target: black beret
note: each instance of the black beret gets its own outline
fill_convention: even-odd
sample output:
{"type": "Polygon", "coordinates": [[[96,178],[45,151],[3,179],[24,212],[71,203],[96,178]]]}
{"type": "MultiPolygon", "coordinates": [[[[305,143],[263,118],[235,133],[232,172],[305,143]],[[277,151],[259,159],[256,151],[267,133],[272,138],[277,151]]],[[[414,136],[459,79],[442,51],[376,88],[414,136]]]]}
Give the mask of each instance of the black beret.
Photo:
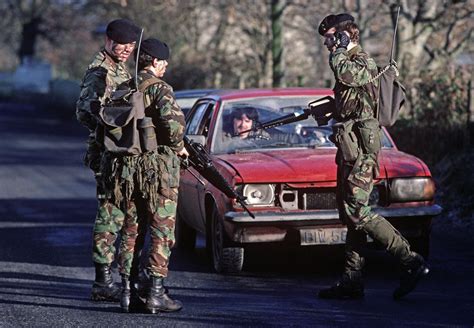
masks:
{"type": "Polygon", "coordinates": [[[169,57],[170,52],[169,48],[166,43],[160,41],[160,40],[152,38],[149,38],[141,42],[141,50],[145,52],[154,58],[156,58],[160,60],[167,60],[169,57]]]}
{"type": "Polygon", "coordinates": [[[355,18],[351,15],[346,13],[341,13],[343,14],[334,15],[330,15],[324,18],[320,24],[319,27],[318,31],[320,35],[324,36],[327,31],[331,28],[336,26],[338,24],[346,21],[350,21],[353,22],[355,18]]]}
{"type": "Polygon", "coordinates": [[[136,25],[131,21],[126,19],[118,19],[111,22],[107,25],[106,32],[107,37],[108,37],[114,41],[121,44],[125,44],[134,42],[138,42],[141,32],[141,28],[136,25]]]}

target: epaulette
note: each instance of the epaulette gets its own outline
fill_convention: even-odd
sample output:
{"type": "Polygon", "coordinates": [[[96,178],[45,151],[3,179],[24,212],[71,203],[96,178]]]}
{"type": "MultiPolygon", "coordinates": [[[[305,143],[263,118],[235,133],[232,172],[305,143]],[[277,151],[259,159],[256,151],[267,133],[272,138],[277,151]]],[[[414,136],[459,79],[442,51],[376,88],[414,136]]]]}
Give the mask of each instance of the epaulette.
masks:
{"type": "Polygon", "coordinates": [[[105,55],[104,55],[101,50],[100,52],[96,53],[91,63],[89,64],[88,69],[91,69],[97,67],[102,66],[106,59],[105,55]]]}
{"type": "Polygon", "coordinates": [[[102,50],[95,54],[95,55],[92,62],[91,63],[88,68],[89,69],[95,68],[98,67],[104,67],[108,69],[112,65],[111,61],[107,56],[104,51],[105,50],[102,50]]]}

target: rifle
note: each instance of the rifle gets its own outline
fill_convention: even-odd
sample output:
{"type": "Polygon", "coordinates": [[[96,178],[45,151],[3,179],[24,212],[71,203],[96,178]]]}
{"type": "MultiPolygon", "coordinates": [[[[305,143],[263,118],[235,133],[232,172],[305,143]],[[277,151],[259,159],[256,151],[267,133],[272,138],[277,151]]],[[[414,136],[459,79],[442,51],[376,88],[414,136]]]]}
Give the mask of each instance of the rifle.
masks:
{"type": "MultiPolygon", "coordinates": [[[[183,141],[184,141],[184,145],[189,154],[188,159],[189,164],[194,168],[214,186],[225,194],[228,198],[234,198],[254,220],[255,216],[244,204],[245,199],[236,193],[232,188],[227,181],[217,170],[204,147],[200,144],[195,142],[184,136],[183,141]]],[[[204,184],[204,182],[190,171],[188,166],[182,162],[182,166],[186,169],[202,184],[204,184]]]]}
{"type": "Polygon", "coordinates": [[[330,96],[326,96],[316,100],[309,103],[307,108],[297,110],[293,113],[264,123],[258,123],[251,129],[243,131],[237,134],[238,135],[252,131],[263,130],[287,124],[299,121],[306,119],[311,115],[317,120],[318,125],[327,125],[329,120],[332,116],[335,104],[334,98],[330,96]]]}

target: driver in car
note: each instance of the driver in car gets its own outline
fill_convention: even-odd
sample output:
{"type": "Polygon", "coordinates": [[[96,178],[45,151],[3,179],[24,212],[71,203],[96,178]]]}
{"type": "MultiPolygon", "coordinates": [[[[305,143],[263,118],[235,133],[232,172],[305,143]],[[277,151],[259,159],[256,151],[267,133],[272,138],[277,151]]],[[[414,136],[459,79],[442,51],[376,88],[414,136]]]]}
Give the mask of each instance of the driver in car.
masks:
{"type": "Polygon", "coordinates": [[[223,117],[223,126],[222,143],[220,143],[221,151],[228,152],[232,152],[238,149],[249,148],[254,148],[258,146],[256,141],[261,141],[270,140],[270,134],[262,129],[252,130],[258,123],[259,116],[256,108],[249,106],[239,107],[233,108],[229,114],[223,117]]]}
{"type": "Polygon", "coordinates": [[[263,130],[251,130],[257,125],[258,121],[258,114],[257,110],[253,107],[240,107],[233,110],[230,116],[231,121],[232,131],[223,131],[226,137],[245,139],[262,139],[266,140],[270,139],[269,133],[263,130]]]}

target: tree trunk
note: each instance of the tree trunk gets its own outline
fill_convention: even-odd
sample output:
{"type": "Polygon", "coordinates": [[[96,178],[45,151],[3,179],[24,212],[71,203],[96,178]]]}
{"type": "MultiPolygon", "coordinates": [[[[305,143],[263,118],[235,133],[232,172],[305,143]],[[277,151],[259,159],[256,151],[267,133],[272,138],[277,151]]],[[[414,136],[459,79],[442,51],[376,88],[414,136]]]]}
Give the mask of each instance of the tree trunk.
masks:
{"type": "Polygon", "coordinates": [[[439,5],[437,0],[427,0],[423,2],[413,3],[405,0],[401,2],[401,8],[397,41],[395,53],[398,55],[399,66],[406,76],[414,72],[418,72],[422,67],[427,64],[427,55],[424,48],[433,31],[432,27],[427,24],[422,24],[422,18],[425,19],[434,17],[439,5]]]}
{"type": "Polygon", "coordinates": [[[35,54],[35,48],[37,37],[40,33],[39,27],[40,23],[40,18],[35,17],[29,21],[23,24],[21,38],[22,36],[20,47],[18,51],[18,55],[22,64],[30,58],[33,58],[35,54]]]}
{"type": "Polygon", "coordinates": [[[284,74],[284,69],[283,46],[283,35],[282,31],[283,23],[283,16],[284,10],[286,6],[286,0],[271,0],[271,16],[272,38],[272,56],[273,68],[272,72],[273,74],[272,87],[285,87],[284,74]]]}

